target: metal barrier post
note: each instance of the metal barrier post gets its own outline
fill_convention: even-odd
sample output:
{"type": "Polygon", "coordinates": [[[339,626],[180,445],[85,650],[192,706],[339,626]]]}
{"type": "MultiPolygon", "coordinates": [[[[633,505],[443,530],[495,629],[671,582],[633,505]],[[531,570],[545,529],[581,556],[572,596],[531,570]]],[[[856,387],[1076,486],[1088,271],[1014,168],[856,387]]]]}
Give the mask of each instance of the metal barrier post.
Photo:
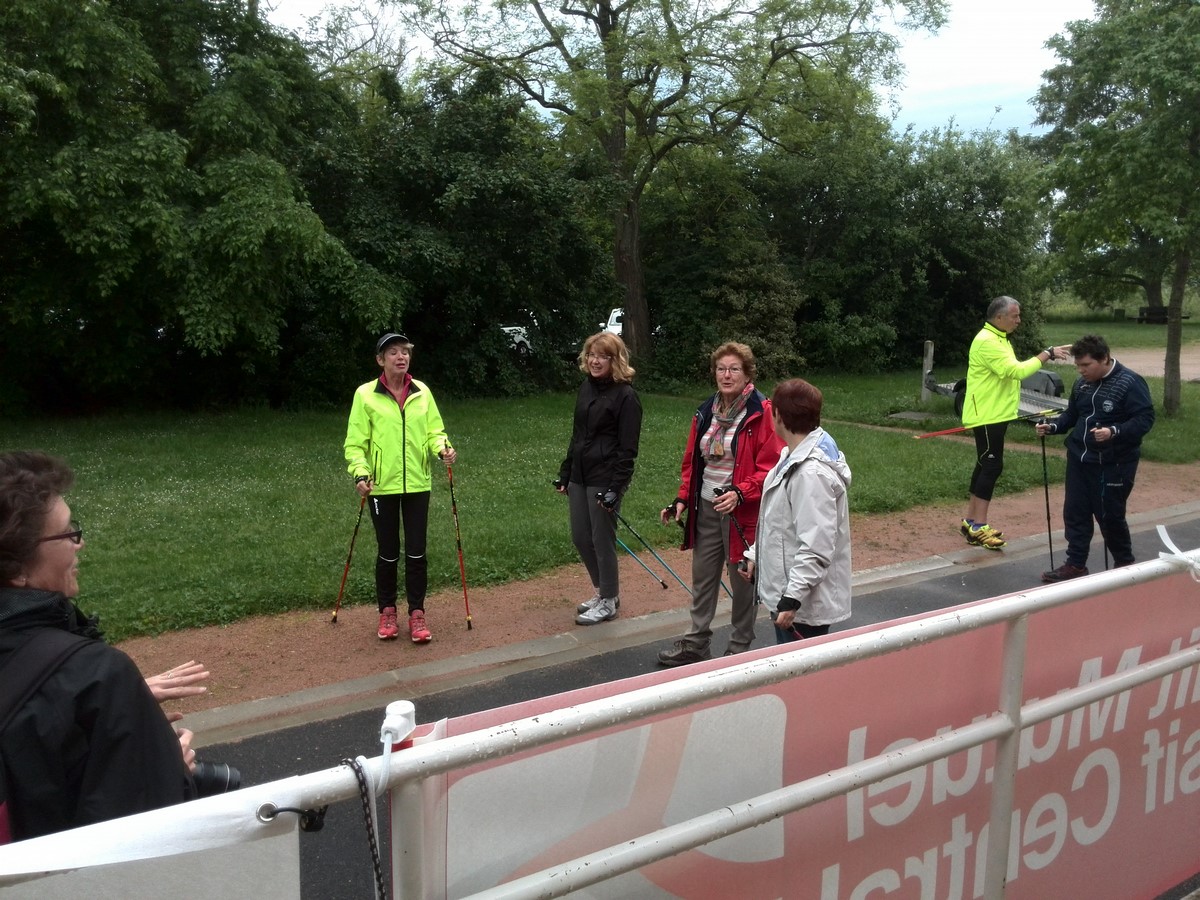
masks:
{"type": "Polygon", "coordinates": [[[988,900],[1003,900],[1010,847],[1011,822],[1021,737],[1021,722],[1028,627],[1028,613],[1010,621],[1004,641],[999,703],[999,711],[1011,723],[1007,733],[995,741],[995,755],[985,874],[984,897],[988,900]]]}

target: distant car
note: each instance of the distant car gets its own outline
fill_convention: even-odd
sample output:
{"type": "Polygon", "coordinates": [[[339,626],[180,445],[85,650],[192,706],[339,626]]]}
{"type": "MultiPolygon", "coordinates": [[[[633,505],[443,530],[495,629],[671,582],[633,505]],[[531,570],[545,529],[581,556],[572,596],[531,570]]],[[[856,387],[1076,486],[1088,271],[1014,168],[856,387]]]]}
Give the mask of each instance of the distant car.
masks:
{"type": "Polygon", "coordinates": [[[523,326],[501,326],[501,330],[505,333],[509,340],[511,349],[519,356],[523,358],[531,355],[532,349],[527,329],[523,326]]]}
{"type": "Polygon", "coordinates": [[[598,324],[602,331],[615,334],[619,336],[623,335],[623,308],[611,309],[607,322],[602,322],[598,324]]]}
{"type": "MultiPolygon", "coordinates": [[[[623,321],[624,313],[623,308],[616,308],[611,310],[607,322],[602,322],[598,324],[602,331],[612,333],[623,337],[623,321]]],[[[652,337],[656,340],[662,339],[663,335],[663,330],[661,325],[656,327],[652,331],[652,337]]]]}

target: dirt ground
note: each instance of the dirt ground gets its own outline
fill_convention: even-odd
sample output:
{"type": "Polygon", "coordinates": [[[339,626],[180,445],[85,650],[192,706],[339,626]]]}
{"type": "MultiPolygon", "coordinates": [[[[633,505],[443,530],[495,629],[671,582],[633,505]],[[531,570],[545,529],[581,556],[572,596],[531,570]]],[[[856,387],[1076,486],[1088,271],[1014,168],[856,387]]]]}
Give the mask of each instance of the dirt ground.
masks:
{"type": "MultiPolygon", "coordinates": [[[[170,707],[188,713],[287,693],[560,633],[580,627],[573,623],[575,605],[592,594],[581,565],[571,565],[537,578],[495,587],[469,589],[473,629],[467,630],[461,587],[430,595],[426,609],[435,640],[419,647],[404,639],[382,643],[375,636],[377,613],[372,606],[343,607],[334,626],[328,609],[244,620],[229,626],[205,628],[129,640],[120,645],[147,675],[157,673],[193,658],[204,663],[212,673],[206,695],[170,703],[170,707]]],[[[885,516],[857,516],[852,519],[854,570],[859,571],[965,549],[958,528],[964,503],[915,509],[885,516]]],[[[1200,482],[1194,466],[1174,466],[1142,462],[1129,506],[1130,515],[1200,500],[1200,482]]],[[[664,573],[671,588],[665,591],[627,556],[621,563],[622,618],[634,617],[686,606],[687,596],[681,586],[664,573]]],[[[1040,488],[1019,495],[1000,497],[993,502],[991,523],[1012,539],[1046,533],[1045,492],[1040,488]]],[[[1162,375],[1163,362],[1160,350],[1117,354],[1123,363],[1146,375],[1162,375]]],[[[690,583],[690,554],[670,549],[658,553],[681,577],[690,583]]],[[[1200,378],[1200,347],[1187,348],[1182,374],[1185,380],[1200,378]]],[[[1061,530],[1062,487],[1050,489],[1054,530],[1061,530]]]]}

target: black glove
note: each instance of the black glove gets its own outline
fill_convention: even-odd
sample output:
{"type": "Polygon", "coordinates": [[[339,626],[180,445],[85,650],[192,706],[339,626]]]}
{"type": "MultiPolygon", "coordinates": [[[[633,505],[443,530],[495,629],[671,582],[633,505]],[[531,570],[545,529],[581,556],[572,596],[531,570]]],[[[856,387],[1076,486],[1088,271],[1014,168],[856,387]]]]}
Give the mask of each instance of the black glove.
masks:
{"type": "Polygon", "coordinates": [[[600,505],[606,510],[610,512],[614,511],[618,499],[618,495],[614,490],[610,489],[602,493],[597,493],[596,497],[600,505]]]}

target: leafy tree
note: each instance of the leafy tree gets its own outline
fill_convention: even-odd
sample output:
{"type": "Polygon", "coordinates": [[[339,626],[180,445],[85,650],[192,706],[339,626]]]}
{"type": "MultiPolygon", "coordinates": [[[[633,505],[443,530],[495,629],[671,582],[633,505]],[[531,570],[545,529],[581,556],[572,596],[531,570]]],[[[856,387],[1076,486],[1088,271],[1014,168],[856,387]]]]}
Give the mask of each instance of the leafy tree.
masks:
{"type": "Polygon", "coordinates": [[[1062,62],[1044,74],[1044,82],[1037,96],[1040,123],[1051,127],[1043,146],[1053,162],[1049,180],[1055,192],[1053,218],[1056,235],[1078,268],[1092,261],[1134,257],[1131,269],[1145,280],[1170,279],[1163,407],[1168,416],[1179,413],[1181,402],[1180,356],[1184,292],[1200,242],[1200,208],[1195,189],[1200,180],[1200,68],[1196,64],[1196,48],[1200,38],[1200,6],[1191,0],[1100,0],[1094,20],[1072,22],[1048,43],[1062,62]]]}
{"type": "Polygon", "coordinates": [[[0,7],[0,307],[3,379],[14,401],[46,403],[179,395],[169,378],[182,363],[226,350],[234,367],[275,353],[289,304],[303,284],[316,279],[366,321],[388,320],[393,304],[388,291],[328,234],[305,200],[294,169],[343,115],[338,98],[319,83],[299,44],[267,29],[238,2],[125,0],[81,3],[76,0],[11,0],[0,7]],[[77,370],[81,353],[89,360],[86,380],[77,370]]]}
{"type": "MultiPolygon", "coordinates": [[[[807,362],[820,367],[881,370],[919,360],[925,340],[935,340],[943,363],[963,359],[989,299],[1004,292],[1021,298],[1031,313],[1040,279],[1037,248],[1041,227],[1036,201],[1037,160],[1017,143],[990,132],[967,136],[953,129],[896,138],[878,118],[865,116],[819,135],[808,154],[765,153],[759,163],[757,191],[768,213],[772,234],[805,294],[798,314],[807,362]]],[[[1037,329],[1025,328],[1020,339],[1033,342],[1037,329]]]]}
{"type": "Polygon", "coordinates": [[[744,131],[774,141],[778,136],[773,122],[783,108],[799,108],[815,119],[836,116],[861,98],[861,84],[890,76],[895,37],[879,27],[879,10],[906,9],[910,28],[936,27],[944,21],[945,0],[883,0],[879,3],[848,0],[768,0],[753,7],[734,2],[699,4],[643,0],[568,0],[556,9],[538,0],[494,0],[489,4],[451,0],[391,0],[407,8],[440,50],[467,67],[493,70],[561,121],[568,139],[600,150],[614,191],[611,218],[614,270],[624,292],[625,335],[635,355],[649,351],[649,316],[645,296],[641,241],[641,199],[655,171],[678,147],[723,143],[744,131]]]}
{"type": "Polygon", "coordinates": [[[1127,243],[1084,248],[1075,244],[1075,236],[1057,227],[1051,229],[1050,250],[1057,281],[1069,285],[1089,308],[1098,310],[1130,302],[1131,294],[1140,293],[1144,305],[1157,310],[1165,309],[1163,294],[1164,281],[1171,269],[1172,258],[1161,240],[1132,225],[1127,243]]]}
{"type": "Polygon", "coordinates": [[[782,377],[796,372],[803,363],[794,318],[802,296],[768,232],[765,211],[751,188],[753,158],[733,151],[722,153],[712,148],[681,148],[655,175],[644,196],[647,291],[657,348],[655,371],[676,377],[709,379],[709,354],[721,341],[738,340],[753,348],[761,378],[782,377]]]}
{"type": "Polygon", "coordinates": [[[532,381],[552,383],[563,374],[556,351],[576,350],[581,334],[594,329],[595,315],[611,285],[589,230],[580,185],[556,161],[543,123],[527,111],[525,102],[489,73],[480,73],[460,87],[443,78],[426,85],[402,86],[393,75],[380,71],[375,88],[363,97],[365,114],[339,147],[311,165],[305,176],[316,211],[357,258],[404,287],[401,307],[391,327],[401,327],[417,343],[420,371],[451,390],[513,393],[530,389],[532,381]],[[517,359],[500,325],[522,325],[530,331],[533,359],[517,359]]]}

